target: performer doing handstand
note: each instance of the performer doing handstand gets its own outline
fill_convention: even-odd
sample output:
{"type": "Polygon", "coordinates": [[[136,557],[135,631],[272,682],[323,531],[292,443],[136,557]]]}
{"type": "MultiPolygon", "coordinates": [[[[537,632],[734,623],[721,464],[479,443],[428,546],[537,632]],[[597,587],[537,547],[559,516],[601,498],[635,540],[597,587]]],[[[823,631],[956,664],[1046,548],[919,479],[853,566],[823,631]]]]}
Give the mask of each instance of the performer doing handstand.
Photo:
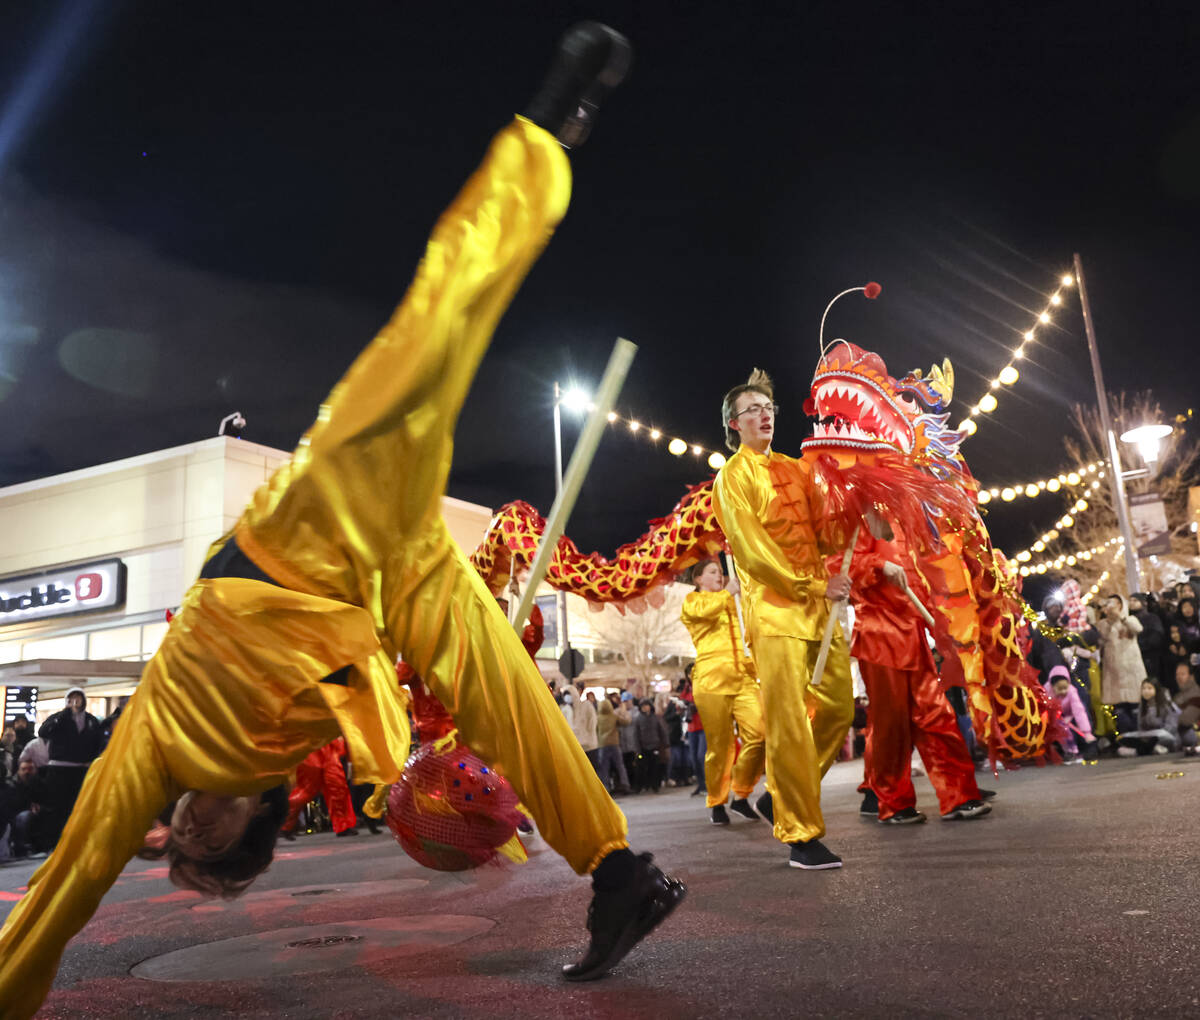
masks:
{"type": "Polygon", "coordinates": [[[290,461],[259,492],[189,592],[102,757],[93,765],[57,850],[34,876],[0,933],[0,1012],[6,1019],[30,1017],[45,997],[66,943],[87,922],[165,804],[178,796],[168,851],[176,882],[217,883],[225,895],[237,895],[269,862],[281,812],[261,809],[259,794],[279,785],[309,752],[344,734],[360,781],[394,782],[408,753],[409,727],[392,663],[401,654],[453,715],[463,740],[510,779],[547,842],[580,874],[592,873],[591,943],[583,961],[563,969],[569,979],[590,979],[605,973],[676,906],[685,890],[627,847],[625,819],[608,796],[496,602],[456,547],[439,512],[459,410],[497,321],[568,207],[570,166],[557,140],[581,141],[600,98],[623,77],[630,57],[626,40],[605,27],[585,22],[565,35],[545,84],[529,109],[496,136],[484,162],[436,226],[414,281],[397,312],[333,391],[290,461]]]}

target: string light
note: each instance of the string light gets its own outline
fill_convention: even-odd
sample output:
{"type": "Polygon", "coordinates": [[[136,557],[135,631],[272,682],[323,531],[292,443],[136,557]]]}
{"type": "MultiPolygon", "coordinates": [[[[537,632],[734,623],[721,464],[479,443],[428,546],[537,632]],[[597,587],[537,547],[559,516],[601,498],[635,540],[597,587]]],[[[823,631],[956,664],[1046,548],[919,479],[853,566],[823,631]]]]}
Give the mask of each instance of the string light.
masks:
{"type": "MultiPolygon", "coordinates": [[[[1025,357],[1025,345],[1034,342],[1036,338],[1036,327],[1027,330],[1022,334],[1023,342],[1011,352],[1011,359],[987,385],[989,391],[997,390],[1002,386],[1011,386],[1019,380],[1019,373],[1012,362],[1025,357]]],[[[963,431],[972,436],[978,428],[974,420],[980,413],[992,413],[998,405],[998,400],[989,392],[971,407],[968,414],[959,425],[958,431],[963,431]]],[[[1068,273],[1060,278],[1058,289],[1049,296],[1047,307],[1037,315],[1037,322],[1046,326],[1052,322],[1050,309],[1061,306],[1063,302],[1062,291],[1073,286],[1075,281],[1068,273]]]]}
{"type": "MultiPolygon", "coordinates": [[[[1014,558],[1022,564],[1018,570],[1021,576],[1044,573],[1048,570],[1058,570],[1066,566],[1074,566],[1081,561],[1086,562],[1099,555],[1115,544],[1120,546],[1124,543],[1119,535],[1089,549],[1070,553],[1065,553],[1050,560],[1034,563],[1028,562],[1031,558],[1029,550],[1024,550],[1014,558]]],[[[1034,551],[1043,551],[1035,546],[1043,544],[1039,542],[1035,544],[1034,551]]]]}
{"type": "MultiPolygon", "coordinates": [[[[1077,486],[1084,483],[1087,475],[1093,475],[1099,472],[1098,478],[1105,477],[1102,459],[1087,464],[1082,470],[1082,474],[1073,472],[1031,482],[1008,486],[1003,489],[999,487],[981,488],[977,494],[977,503],[984,505],[999,497],[1009,503],[1020,495],[1032,499],[1044,492],[1057,493],[1064,485],[1077,486]],[[1013,495],[1007,498],[1002,494],[1010,490],[1013,495]],[[1069,481],[1073,477],[1075,482],[1069,481]]],[[[1095,489],[1099,487],[1094,481],[1088,488],[1095,489]]]]}
{"type": "MultiPolygon", "coordinates": [[[[1061,530],[1069,529],[1075,525],[1076,519],[1071,515],[1081,513],[1089,508],[1089,504],[1085,498],[1081,496],[1074,502],[1069,511],[1059,518],[1053,527],[1043,534],[1027,549],[1020,551],[1012,558],[1019,562],[1026,563],[1031,559],[1032,552],[1043,552],[1047,545],[1060,537],[1061,530]]],[[[1089,491],[1099,487],[1100,482],[1098,478],[1089,486],[1089,491]]]]}
{"type": "MultiPolygon", "coordinates": [[[[705,457],[707,465],[715,471],[724,466],[726,458],[722,452],[709,449],[701,444],[689,442],[679,437],[671,437],[666,445],[666,451],[677,458],[691,451],[696,457],[705,457]]],[[[655,444],[667,436],[660,428],[648,425],[636,418],[627,418],[614,411],[609,411],[606,420],[611,424],[623,424],[631,435],[647,438],[655,444]]]]}

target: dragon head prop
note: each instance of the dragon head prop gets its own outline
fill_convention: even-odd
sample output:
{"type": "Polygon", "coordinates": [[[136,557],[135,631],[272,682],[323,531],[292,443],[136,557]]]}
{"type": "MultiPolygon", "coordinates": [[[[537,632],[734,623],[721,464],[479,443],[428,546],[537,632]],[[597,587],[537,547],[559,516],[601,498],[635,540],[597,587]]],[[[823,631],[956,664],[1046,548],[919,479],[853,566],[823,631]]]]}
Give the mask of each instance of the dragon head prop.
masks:
{"type": "Polygon", "coordinates": [[[813,379],[810,395],[804,406],[806,414],[817,418],[812,435],[803,441],[804,450],[856,455],[873,451],[899,453],[940,479],[955,478],[966,473],[959,447],[966,434],[948,427],[948,407],[953,395],[954,373],[948,358],[941,367],[933,366],[927,376],[918,368],[898,380],[890,375],[882,357],[845,340],[836,340],[823,353],[813,379]]]}

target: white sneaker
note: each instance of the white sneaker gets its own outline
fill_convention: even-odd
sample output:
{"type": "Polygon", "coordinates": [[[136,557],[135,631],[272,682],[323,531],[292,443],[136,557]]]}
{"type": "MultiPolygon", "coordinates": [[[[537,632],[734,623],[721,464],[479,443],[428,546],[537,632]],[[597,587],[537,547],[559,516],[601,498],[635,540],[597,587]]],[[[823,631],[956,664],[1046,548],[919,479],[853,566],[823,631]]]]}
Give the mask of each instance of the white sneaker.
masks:
{"type": "Polygon", "coordinates": [[[1137,755],[1137,751],[1135,748],[1127,746],[1119,746],[1117,749],[1117,754],[1122,757],[1133,757],[1137,755]]]}
{"type": "Polygon", "coordinates": [[[1170,753],[1170,749],[1161,744],[1156,744],[1153,749],[1153,753],[1159,755],[1165,755],[1170,753]]]}

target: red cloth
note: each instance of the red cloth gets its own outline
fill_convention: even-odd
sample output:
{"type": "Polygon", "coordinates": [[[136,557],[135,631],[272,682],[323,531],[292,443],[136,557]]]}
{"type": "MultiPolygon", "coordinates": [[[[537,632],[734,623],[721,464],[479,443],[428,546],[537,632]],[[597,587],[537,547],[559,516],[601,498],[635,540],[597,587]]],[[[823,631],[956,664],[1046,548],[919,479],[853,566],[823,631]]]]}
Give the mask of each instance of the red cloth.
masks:
{"type": "Polygon", "coordinates": [[[544,640],[544,619],[540,608],[535,604],[531,607],[529,622],[522,631],[522,643],[530,657],[536,660],[537,653],[540,649],[544,640]]]}
{"type": "Polygon", "coordinates": [[[914,745],[920,754],[943,814],[964,802],[980,798],[973,764],[951,707],[944,694],[925,635],[924,623],[907,595],[883,578],[882,567],[889,561],[903,566],[910,589],[928,605],[929,588],[911,557],[901,532],[891,541],[876,540],[864,526],[860,533],[850,567],[855,605],[855,625],[851,652],[858,660],[869,703],[864,761],[865,781],[877,794],[882,819],[917,804],[911,777],[911,756],[914,745]]]}
{"type": "Polygon", "coordinates": [[[923,622],[906,594],[883,578],[882,567],[887,562],[894,562],[904,567],[910,588],[928,605],[930,600],[928,586],[916,567],[900,534],[890,541],[876,540],[865,526],[860,531],[849,570],[853,584],[852,597],[855,608],[855,622],[850,654],[858,659],[898,669],[920,670],[932,665],[923,622]]]}
{"type": "Polygon", "coordinates": [[[943,814],[963,803],[980,798],[974,767],[950,705],[944,695],[930,661],[928,671],[898,670],[860,660],[859,665],[869,701],[863,780],[878,796],[881,820],[917,803],[911,776],[911,757],[914,746],[918,750],[943,814]]]}
{"type": "Polygon", "coordinates": [[[344,738],[340,737],[311,753],[297,766],[297,783],[289,795],[289,811],[283,827],[284,831],[291,831],[295,826],[300,810],[319,793],[324,796],[335,832],[341,832],[355,827],[356,816],[341,759],[347,754],[344,738]]]}

